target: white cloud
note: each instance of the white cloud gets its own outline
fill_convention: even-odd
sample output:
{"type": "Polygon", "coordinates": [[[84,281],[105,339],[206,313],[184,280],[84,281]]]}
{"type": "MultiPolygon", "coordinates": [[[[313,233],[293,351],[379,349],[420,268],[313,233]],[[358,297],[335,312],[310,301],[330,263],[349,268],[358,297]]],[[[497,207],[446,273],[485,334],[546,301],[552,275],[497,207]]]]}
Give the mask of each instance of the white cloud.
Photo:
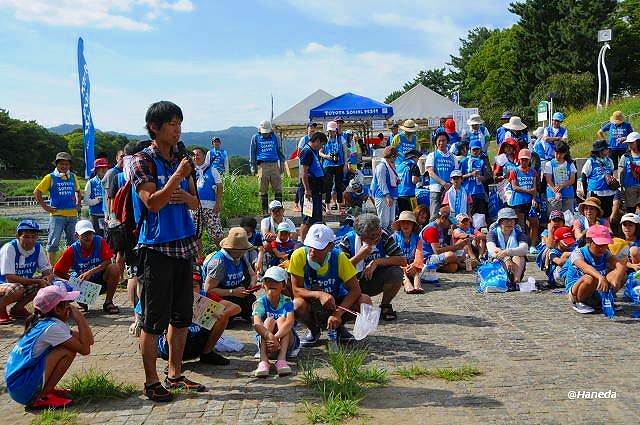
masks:
{"type": "Polygon", "coordinates": [[[195,8],[190,0],[167,1],[163,0],[30,0],[0,0],[0,7],[14,10],[16,18],[22,21],[33,22],[40,22],[54,26],[91,27],[103,29],[117,29],[135,31],[145,31],[152,30],[152,25],[148,22],[164,15],[165,11],[184,12],[190,12],[195,8]]]}

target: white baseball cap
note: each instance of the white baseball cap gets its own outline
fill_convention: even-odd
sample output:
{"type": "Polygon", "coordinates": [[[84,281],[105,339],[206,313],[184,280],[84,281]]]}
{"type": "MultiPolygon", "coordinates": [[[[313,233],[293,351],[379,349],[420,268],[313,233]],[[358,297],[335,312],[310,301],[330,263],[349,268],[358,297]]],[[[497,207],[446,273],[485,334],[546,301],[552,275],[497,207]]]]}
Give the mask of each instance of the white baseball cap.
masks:
{"type": "Polygon", "coordinates": [[[283,204],[279,201],[277,200],[273,200],[269,205],[269,210],[271,210],[279,208],[283,208],[283,204]]]}
{"type": "Polygon", "coordinates": [[[624,215],[623,215],[620,221],[620,223],[627,222],[631,222],[636,224],[640,224],[640,217],[637,215],[633,213],[628,213],[624,215]]]}
{"type": "Polygon", "coordinates": [[[632,132],[628,134],[625,140],[625,143],[632,143],[637,141],[640,140],[640,133],[636,132],[632,132]]]}
{"type": "Polygon", "coordinates": [[[269,279],[278,282],[284,282],[287,278],[287,274],[286,270],[281,267],[277,266],[271,266],[265,273],[262,280],[269,279]]]}
{"type": "Polygon", "coordinates": [[[463,175],[461,171],[462,170],[457,169],[453,169],[450,174],[450,178],[457,177],[462,177],[463,175]]]}
{"type": "Polygon", "coordinates": [[[304,245],[312,248],[321,250],[326,248],[328,244],[334,242],[335,236],[333,232],[327,225],[318,223],[311,226],[306,236],[304,241],[304,245]]]}
{"type": "Polygon", "coordinates": [[[90,231],[95,233],[95,230],[91,221],[87,220],[81,220],[76,223],[75,227],[75,231],[78,235],[82,235],[87,232],[90,231]]]}
{"type": "Polygon", "coordinates": [[[272,127],[271,122],[267,120],[264,120],[260,122],[259,127],[259,132],[262,134],[267,134],[272,132],[272,127]]]}
{"type": "Polygon", "coordinates": [[[327,123],[327,131],[337,131],[338,126],[336,121],[331,121],[327,123]]]}

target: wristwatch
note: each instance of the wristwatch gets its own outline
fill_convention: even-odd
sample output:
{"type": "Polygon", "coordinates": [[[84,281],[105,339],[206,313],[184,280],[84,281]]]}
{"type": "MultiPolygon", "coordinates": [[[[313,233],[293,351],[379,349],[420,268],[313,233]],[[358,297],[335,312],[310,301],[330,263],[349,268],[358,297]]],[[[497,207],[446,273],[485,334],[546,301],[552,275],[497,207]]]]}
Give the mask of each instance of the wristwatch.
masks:
{"type": "Polygon", "coordinates": [[[233,289],[229,289],[229,295],[232,295],[233,293],[233,289]]]}

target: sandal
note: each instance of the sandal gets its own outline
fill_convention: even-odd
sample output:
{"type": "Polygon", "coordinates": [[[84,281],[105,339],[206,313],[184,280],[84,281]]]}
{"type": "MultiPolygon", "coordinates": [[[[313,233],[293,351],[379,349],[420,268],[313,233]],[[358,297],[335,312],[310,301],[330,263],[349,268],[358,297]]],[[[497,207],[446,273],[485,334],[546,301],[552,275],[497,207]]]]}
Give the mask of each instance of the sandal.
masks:
{"type": "Polygon", "coordinates": [[[381,312],[382,319],[385,321],[392,321],[397,320],[397,314],[393,309],[392,305],[390,304],[381,304],[380,307],[382,311],[381,312]]]}
{"type": "Polygon", "coordinates": [[[421,287],[417,287],[413,289],[412,294],[424,294],[425,292],[425,290],[421,287]]]}
{"type": "Polygon", "coordinates": [[[167,376],[164,382],[168,389],[174,389],[199,392],[204,392],[206,389],[204,385],[194,382],[189,380],[183,376],[176,378],[171,378],[167,376]]]}
{"type": "Polygon", "coordinates": [[[144,384],[144,392],[146,397],[150,400],[157,402],[168,402],[172,401],[174,397],[159,381],[155,383],[150,385],[144,384]]]}
{"type": "Polygon", "coordinates": [[[108,314],[119,314],[120,312],[119,308],[111,301],[110,301],[103,303],[103,311],[108,314]]]}

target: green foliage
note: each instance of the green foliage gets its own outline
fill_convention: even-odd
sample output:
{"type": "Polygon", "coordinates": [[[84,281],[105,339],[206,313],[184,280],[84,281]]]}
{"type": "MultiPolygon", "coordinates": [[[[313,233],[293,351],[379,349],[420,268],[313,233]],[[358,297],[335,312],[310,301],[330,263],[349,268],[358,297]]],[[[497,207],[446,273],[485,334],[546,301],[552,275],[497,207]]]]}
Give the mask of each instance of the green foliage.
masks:
{"type": "Polygon", "coordinates": [[[255,216],[261,214],[262,210],[259,195],[259,188],[257,178],[253,176],[243,176],[236,174],[225,174],[222,175],[224,188],[223,201],[221,213],[220,217],[224,224],[227,219],[242,216],[255,216]]]}
{"type": "Polygon", "coordinates": [[[249,162],[248,158],[243,157],[239,156],[231,156],[229,159],[229,164],[230,172],[235,174],[244,175],[250,175],[250,169],[249,162]]]}
{"type": "MultiPolygon", "coordinates": [[[[0,180],[0,192],[5,196],[11,197],[16,196],[27,196],[32,195],[35,188],[38,184],[40,182],[40,178],[36,179],[6,179],[0,180]]],[[[51,165],[51,170],[53,167],[51,165]]]]}
{"type": "Polygon", "coordinates": [[[481,374],[481,371],[475,367],[466,365],[458,368],[443,368],[429,369],[415,365],[408,367],[399,367],[396,372],[400,376],[406,379],[415,379],[419,377],[427,377],[438,378],[450,381],[466,381],[470,380],[474,377],[481,374]]]}
{"type": "Polygon", "coordinates": [[[589,72],[581,73],[564,73],[551,75],[547,80],[541,83],[535,88],[530,97],[530,105],[535,108],[540,100],[547,99],[549,93],[555,93],[554,103],[560,105],[566,110],[566,108],[580,108],[587,105],[593,101],[595,79],[593,74],[589,72]]]}
{"type": "Polygon", "coordinates": [[[389,104],[404,94],[404,91],[400,90],[396,90],[392,92],[385,98],[384,103],[389,104]]]}
{"type": "Polygon", "coordinates": [[[609,69],[612,74],[612,79],[611,83],[615,92],[633,91],[637,91],[640,86],[640,50],[630,46],[640,46],[640,0],[623,0],[618,2],[616,9],[610,17],[613,38],[610,44],[612,49],[607,53],[606,60],[609,69]]]}
{"type": "MultiPolygon", "coordinates": [[[[125,136],[96,131],[95,138],[95,146],[94,150],[96,158],[100,154],[105,154],[110,162],[114,162],[117,151],[123,148],[129,141],[125,136]]],[[[68,152],[73,156],[73,167],[76,172],[80,173],[84,171],[83,136],[82,129],[77,129],[63,137],[67,140],[68,152]]]]}
{"type": "Polygon", "coordinates": [[[307,414],[307,418],[310,423],[326,423],[335,424],[340,423],[351,417],[356,417],[358,414],[358,400],[348,399],[343,398],[342,396],[331,393],[324,402],[324,406],[320,406],[315,404],[311,404],[306,401],[304,403],[307,414]]]}
{"type": "Polygon", "coordinates": [[[31,422],[32,425],[74,425],[79,423],[78,418],[78,413],[74,411],[69,411],[65,409],[61,410],[55,410],[49,409],[44,411],[39,415],[34,417],[31,422]]]}
{"type": "Polygon", "coordinates": [[[466,67],[469,61],[472,57],[480,48],[485,41],[497,30],[493,30],[483,27],[476,27],[468,32],[466,38],[460,38],[461,46],[457,56],[450,54],[450,62],[446,64],[451,67],[451,79],[456,88],[460,91],[460,100],[461,104],[465,104],[470,100],[467,94],[469,90],[465,83],[467,75],[466,67]]]}
{"type": "Polygon", "coordinates": [[[0,217],[0,236],[11,236],[15,235],[16,232],[16,228],[19,221],[11,219],[0,217]]]}
{"type": "Polygon", "coordinates": [[[80,374],[75,374],[62,385],[71,391],[74,400],[80,400],[97,401],[107,398],[127,398],[139,392],[134,385],[118,382],[111,374],[111,372],[103,372],[92,369],[90,369],[80,374]]]}

